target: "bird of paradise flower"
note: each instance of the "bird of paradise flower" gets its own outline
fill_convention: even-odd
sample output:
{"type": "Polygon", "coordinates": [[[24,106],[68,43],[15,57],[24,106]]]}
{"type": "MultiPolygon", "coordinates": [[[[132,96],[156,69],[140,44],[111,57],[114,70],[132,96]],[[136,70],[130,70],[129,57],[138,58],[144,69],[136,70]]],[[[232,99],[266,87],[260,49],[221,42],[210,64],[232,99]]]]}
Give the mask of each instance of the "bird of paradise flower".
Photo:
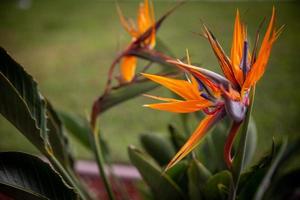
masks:
{"type": "Polygon", "coordinates": [[[257,81],[261,78],[265,71],[273,45],[283,29],[283,25],[278,29],[275,28],[275,8],[273,7],[272,15],[259,51],[257,50],[259,34],[257,33],[252,55],[249,50],[249,44],[247,38],[246,26],[241,22],[239,12],[237,9],[234,27],[233,39],[230,58],[226,55],[222,48],[210,30],[204,24],[203,29],[204,35],[208,40],[218,60],[225,77],[211,71],[191,65],[190,63],[186,64],[178,60],[169,60],[168,62],[173,64],[192,76],[187,80],[181,80],[160,76],[148,74],[142,74],[147,78],[164,86],[180,96],[183,100],[146,95],[147,96],[165,102],[146,105],[145,106],[155,109],[178,113],[187,113],[199,111],[203,111],[206,115],[187,141],[181,148],[167,166],[166,171],[182,159],[195,148],[208,130],[226,115],[232,119],[233,123],[224,148],[224,160],[230,169],[232,162],[231,149],[236,134],[246,115],[247,109],[249,109],[249,95],[251,88],[254,88],[257,81]]]}
{"type": "Polygon", "coordinates": [[[152,3],[148,0],[144,0],[144,2],[139,4],[137,24],[136,26],[131,20],[127,20],[123,15],[119,6],[117,4],[117,8],[121,22],[123,26],[129,33],[132,37],[131,43],[123,50],[119,53],[113,61],[108,71],[107,81],[105,85],[103,93],[95,100],[92,108],[90,120],[91,126],[93,130],[95,127],[97,118],[102,111],[102,104],[104,99],[114,90],[116,90],[126,86],[140,82],[145,80],[135,79],[135,73],[137,61],[138,57],[149,61],[149,64],[142,70],[144,71],[150,67],[153,62],[164,62],[164,65],[170,65],[164,61],[171,57],[165,55],[161,52],[156,51],[153,49],[155,45],[156,41],[156,36],[157,32],[166,18],[170,15],[180,6],[185,2],[179,2],[172,7],[163,14],[159,19],[155,21],[154,16],[154,9],[152,3]],[[118,84],[114,86],[113,83],[114,74],[116,67],[120,62],[120,76],[117,76],[118,80],[118,84]]]}
{"type": "MultiPolygon", "coordinates": [[[[143,0],[145,1],[140,3],[137,15],[137,21],[136,25],[131,19],[126,20],[119,6],[117,8],[121,23],[125,30],[129,33],[132,38],[132,41],[135,41],[149,29],[151,28],[151,32],[149,36],[145,40],[141,41],[141,44],[144,48],[153,49],[155,45],[156,38],[155,29],[155,25],[154,10],[152,2],[147,0],[143,0]]],[[[134,78],[137,62],[137,57],[128,55],[123,57],[120,62],[121,81],[130,82],[134,78]]]]}

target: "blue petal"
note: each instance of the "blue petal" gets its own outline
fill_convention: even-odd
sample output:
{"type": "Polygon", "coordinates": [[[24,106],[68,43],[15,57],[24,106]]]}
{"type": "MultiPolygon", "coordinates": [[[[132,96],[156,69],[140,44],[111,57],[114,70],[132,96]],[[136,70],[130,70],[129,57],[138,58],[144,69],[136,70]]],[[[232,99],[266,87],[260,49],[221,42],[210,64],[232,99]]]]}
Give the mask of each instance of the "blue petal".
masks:
{"type": "Polygon", "coordinates": [[[248,51],[248,42],[246,41],[244,41],[243,52],[242,61],[241,59],[240,67],[243,72],[244,78],[245,78],[249,69],[249,64],[247,59],[248,55],[247,57],[248,51]]]}

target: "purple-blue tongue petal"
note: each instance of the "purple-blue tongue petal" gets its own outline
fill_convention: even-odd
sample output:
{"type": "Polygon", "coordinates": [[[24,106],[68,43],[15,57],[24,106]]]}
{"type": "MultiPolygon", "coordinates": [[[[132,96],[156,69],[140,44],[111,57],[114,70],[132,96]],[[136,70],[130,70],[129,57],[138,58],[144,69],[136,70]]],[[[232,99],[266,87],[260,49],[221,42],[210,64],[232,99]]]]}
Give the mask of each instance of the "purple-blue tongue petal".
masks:
{"type": "Polygon", "coordinates": [[[246,41],[244,41],[243,52],[241,63],[240,62],[240,67],[243,72],[244,78],[245,78],[249,69],[249,64],[247,58],[248,60],[248,42],[246,41]]]}

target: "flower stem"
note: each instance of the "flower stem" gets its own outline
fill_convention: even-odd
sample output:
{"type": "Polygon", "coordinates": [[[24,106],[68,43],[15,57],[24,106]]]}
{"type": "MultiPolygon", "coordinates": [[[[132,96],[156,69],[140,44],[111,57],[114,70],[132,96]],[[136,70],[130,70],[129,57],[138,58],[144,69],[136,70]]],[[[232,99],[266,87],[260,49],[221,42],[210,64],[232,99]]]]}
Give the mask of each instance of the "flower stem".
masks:
{"type": "Polygon", "coordinates": [[[115,198],[113,193],[112,188],[108,180],[108,178],[106,175],[104,167],[104,158],[101,150],[101,146],[99,138],[99,131],[98,133],[94,127],[93,132],[93,137],[92,142],[94,149],[94,151],[97,163],[101,178],[103,182],[107,193],[110,200],[114,200],[115,198]]]}

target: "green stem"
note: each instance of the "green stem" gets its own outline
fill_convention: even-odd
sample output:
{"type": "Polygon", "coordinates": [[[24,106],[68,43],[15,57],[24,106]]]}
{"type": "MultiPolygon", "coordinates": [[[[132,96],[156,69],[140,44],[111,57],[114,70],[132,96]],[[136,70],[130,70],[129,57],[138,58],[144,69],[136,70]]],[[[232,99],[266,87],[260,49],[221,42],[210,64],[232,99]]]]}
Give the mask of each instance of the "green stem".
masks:
{"type": "Polygon", "coordinates": [[[57,170],[61,173],[60,174],[67,183],[68,184],[76,188],[76,190],[81,198],[81,199],[85,200],[89,200],[90,198],[86,196],[86,193],[82,191],[82,189],[78,186],[76,181],[74,179],[61,164],[53,155],[48,155],[48,158],[55,168],[57,170]]]}
{"type": "Polygon", "coordinates": [[[232,184],[232,190],[230,195],[230,199],[234,200],[236,199],[236,195],[240,179],[241,174],[243,171],[245,166],[244,159],[245,159],[247,135],[248,127],[253,107],[255,92],[255,85],[254,85],[250,93],[250,104],[248,108],[248,110],[242,125],[238,134],[241,134],[237,152],[233,160],[233,162],[231,168],[231,172],[233,177],[232,184]]]}
{"type": "Polygon", "coordinates": [[[236,186],[232,178],[231,181],[230,191],[229,195],[228,200],[235,200],[236,198],[236,193],[237,191],[236,186]]]}
{"type": "Polygon", "coordinates": [[[115,198],[113,193],[112,190],[111,186],[105,173],[104,164],[104,158],[101,150],[101,146],[99,138],[99,133],[98,133],[95,131],[94,130],[93,136],[93,140],[92,140],[94,148],[94,151],[100,174],[101,177],[103,182],[106,189],[106,191],[110,200],[114,200],[115,198]]]}

